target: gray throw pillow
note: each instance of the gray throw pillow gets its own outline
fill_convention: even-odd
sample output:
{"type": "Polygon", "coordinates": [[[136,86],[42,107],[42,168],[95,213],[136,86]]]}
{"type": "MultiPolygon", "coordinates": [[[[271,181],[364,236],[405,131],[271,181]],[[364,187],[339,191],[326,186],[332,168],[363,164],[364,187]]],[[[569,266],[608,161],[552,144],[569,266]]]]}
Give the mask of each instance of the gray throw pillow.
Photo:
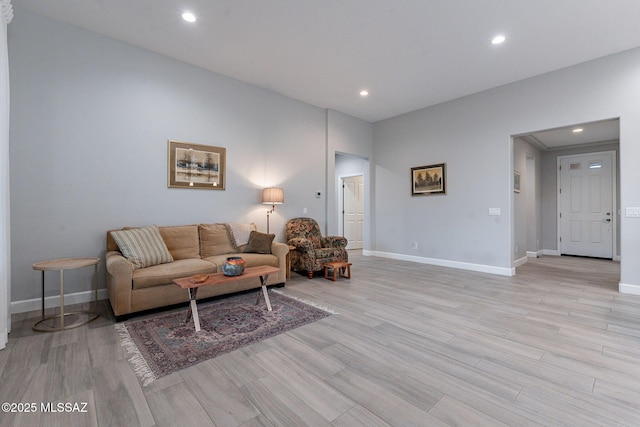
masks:
{"type": "Polygon", "coordinates": [[[255,231],[251,231],[247,245],[244,252],[249,253],[271,254],[271,246],[273,241],[275,237],[275,234],[268,234],[262,233],[255,231]]]}

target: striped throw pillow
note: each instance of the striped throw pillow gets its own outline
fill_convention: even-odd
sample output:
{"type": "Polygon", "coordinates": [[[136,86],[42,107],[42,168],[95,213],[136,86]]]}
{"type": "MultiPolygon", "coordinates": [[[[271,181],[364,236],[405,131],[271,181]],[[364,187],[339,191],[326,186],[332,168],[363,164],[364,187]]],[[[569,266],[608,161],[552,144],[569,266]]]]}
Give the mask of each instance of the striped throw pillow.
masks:
{"type": "Polygon", "coordinates": [[[166,245],[161,236],[157,226],[153,226],[110,232],[113,238],[117,244],[123,256],[133,264],[133,268],[137,269],[165,263],[172,262],[173,259],[166,245]]]}

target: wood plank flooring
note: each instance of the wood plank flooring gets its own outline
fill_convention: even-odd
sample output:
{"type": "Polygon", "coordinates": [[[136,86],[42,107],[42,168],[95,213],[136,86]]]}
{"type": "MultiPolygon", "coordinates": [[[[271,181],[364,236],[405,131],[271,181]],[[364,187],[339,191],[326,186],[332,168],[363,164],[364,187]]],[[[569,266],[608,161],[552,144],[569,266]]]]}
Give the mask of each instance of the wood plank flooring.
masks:
{"type": "Polygon", "coordinates": [[[517,268],[516,277],[504,277],[371,257],[351,251],[352,279],[333,282],[318,276],[311,280],[295,273],[282,292],[335,309],[337,314],[160,379],[145,388],[138,383],[119,341],[107,301],[101,302],[102,317],[83,327],[58,333],[40,333],[30,330],[39,312],[14,315],[8,348],[0,352],[0,402],[39,402],[87,403],[87,413],[0,413],[0,426],[297,426],[616,426],[640,426],[640,296],[618,294],[619,264],[610,261],[565,257],[542,257],[517,268]]]}

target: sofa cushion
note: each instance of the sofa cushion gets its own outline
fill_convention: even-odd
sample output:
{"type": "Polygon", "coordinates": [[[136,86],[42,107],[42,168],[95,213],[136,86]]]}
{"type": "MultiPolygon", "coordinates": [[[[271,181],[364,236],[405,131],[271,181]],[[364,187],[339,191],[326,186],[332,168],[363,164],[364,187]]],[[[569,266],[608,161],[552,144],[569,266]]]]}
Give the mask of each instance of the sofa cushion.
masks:
{"type": "Polygon", "coordinates": [[[173,279],[187,277],[197,274],[215,273],[218,267],[213,263],[202,260],[198,258],[177,260],[171,263],[158,265],[134,271],[132,279],[133,289],[138,289],[151,287],[155,286],[171,284],[173,279]]]}
{"type": "Polygon", "coordinates": [[[248,242],[243,252],[250,253],[271,254],[271,245],[275,237],[275,234],[267,234],[256,231],[251,231],[248,242]]]}
{"type": "Polygon", "coordinates": [[[200,254],[203,259],[210,256],[226,254],[236,252],[236,248],[229,227],[225,224],[218,223],[216,224],[199,224],[200,248],[200,254]]]}
{"type": "Polygon", "coordinates": [[[132,263],[134,270],[160,264],[173,262],[173,258],[162,238],[157,227],[153,226],[110,232],[113,238],[119,247],[120,251],[127,260],[132,263]]]}
{"type": "Polygon", "coordinates": [[[174,260],[194,258],[200,258],[199,235],[197,225],[189,225],[185,226],[171,226],[159,227],[159,231],[164,241],[174,260]]]}
{"type": "Polygon", "coordinates": [[[205,259],[207,261],[215,264],[219,266],[223,264],[227,257],[231,257],[236,256],[240,257],[244,259],[246,268],[266,265],[270,266],[279,267],[279,261],[278,257],[272,254],[243,253],[233,253],[222,255],[212,256],[205,259]]]}

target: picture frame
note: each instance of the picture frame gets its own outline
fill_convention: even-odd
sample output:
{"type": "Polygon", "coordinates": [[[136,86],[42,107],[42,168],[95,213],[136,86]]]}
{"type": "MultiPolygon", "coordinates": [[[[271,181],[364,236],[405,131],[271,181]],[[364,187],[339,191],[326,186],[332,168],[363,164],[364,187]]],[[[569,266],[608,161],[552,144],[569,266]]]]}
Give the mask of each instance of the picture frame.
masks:
{"type": "Polygon", "coordinates": [[[514,170],[514,176],[513,180],[514,190],[515,193],[520,193],[521,183],[521,176],[520,172],[514,170]]]}
{"type": "Polygon", "coordinates": [[[412,196],[423,195],[446,194],[446,163],[440,163],[431,165],[415,167],[411,167],[411,182],[412,196]]]}
{"type": "Polygon", "coordinates": [[[217,190],[225,190],[226,178],[226,148],[169,140],[168,145],[168,188],[183,188],[217,190]]]}

